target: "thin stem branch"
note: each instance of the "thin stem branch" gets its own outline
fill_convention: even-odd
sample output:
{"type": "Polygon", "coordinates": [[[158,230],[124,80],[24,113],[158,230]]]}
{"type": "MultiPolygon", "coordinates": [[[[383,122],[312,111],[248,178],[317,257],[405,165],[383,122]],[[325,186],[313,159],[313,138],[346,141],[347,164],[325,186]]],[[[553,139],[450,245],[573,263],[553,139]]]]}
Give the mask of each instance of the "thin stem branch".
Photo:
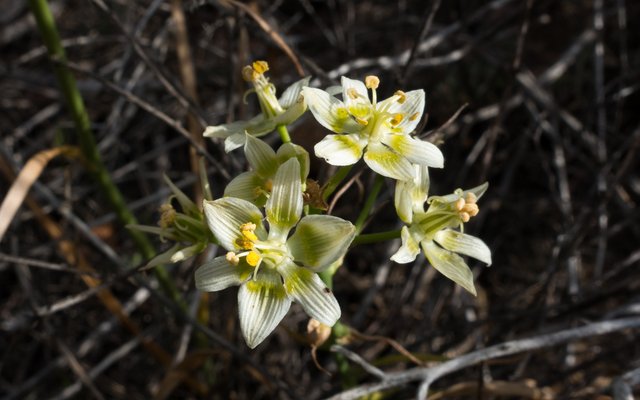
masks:
{"type": "Polygon", "coordinates": [[[363,234],[356,236],[352,243],[352,246],[363,244],[368,244],[381,242],[390,240],[400,238],[401,230],[391,230],[393,231],[378,232],[380,233],[363,234]]]}
{"type": "Polygon", "coordinates": [[[379,194],[381,189],[384,182],[384,177],[377,175],[374,183],[362,209],[355,223],[356,230],[356,234],[358,234],[363,230],[365,222],[368,217],[379,194]]]}
{"type": "MultiPolygon", "coordinates": [[[[51,58],[63,61],[54,65],[54,70],[66,103],[74,121],[81,150],[89,166],[89,171],[97,182],[120,220],[124,224],[137,224],[137,220],[128,208],[121,193],[114,183],[102,160],[97,148],[88,114],[74,78],[66,64],[66,56],[52,13],[46,0],[29,0],[30,7],[36,19],[37,25],[49,54],[51,58]]],[[[128,230],[136,245],[146,258],[152,258],[155,254],[155,249],[145,234],[141,232],[128,230]]],[[[155,269],[157,277],[162,287],[174,300],[179,301],[180,297],[178,292],[165,269],[160,267],[155,269]]]]}
{"type": "Polygon", "coordinates": [[[322,195],[323,200],[327,200],[349,173],[353,167],[353,165],[349,165],[347,166],[343,166],[339,168],[337,172],[333,175],[325,185],[322,195]]]}

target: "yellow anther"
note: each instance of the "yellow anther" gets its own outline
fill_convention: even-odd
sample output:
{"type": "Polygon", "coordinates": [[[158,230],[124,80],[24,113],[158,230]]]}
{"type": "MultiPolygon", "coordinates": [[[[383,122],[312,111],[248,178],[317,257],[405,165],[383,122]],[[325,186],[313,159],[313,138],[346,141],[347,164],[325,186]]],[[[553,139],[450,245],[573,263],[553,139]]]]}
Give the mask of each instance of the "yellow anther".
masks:
{"type": "Polygon", "coordinates": [[[253,70],[257,73],[261,75],[270,69],[269,68],[268,63],[265,61],[259,60],[252,63],[253,70]]]}
{"type": "Polygon", "coordinates": [[[246,256],[246,261],[250,266],[255,267],[257,266],[261,259],[260,255],[256,252],[254,251],[250,251],[246,256]]]}
{"type": "Polygon", "coordinates": [[[350,98],[355,100],[356,99],[360,96],[355,88],[350,88],[347,90],[347,94],[350,98]]]}
{"type": "Polygon", "coordinates": [[[400,97],[398,98],[397,102],[400,104],[403,104],[406,100],[406,94],[402,90],[398,90],[393,94],[400,97]]]}
{"type": "Polygon", "coordinates": [[[369,89],[374,89],[374,90],[378,88],[380,83],[380,79],[376,76],[374,75],[370,75],[365,77],[365,86],[369,89]]]}
{"type": "Polygon", "coordinates": [[[470,219],[470,215],[468,213],[464,212],[460,212],[459,215],[459,216],[463,223],[465,223],[469,221],[470,219]]]}
{"type": "Polygon", "coordinates": [[[242,70],[242,76],[245,81],[250,82],[254,82],[257,77],[256,73],[252,67],[250,66],[244,66],[242,70]]]}
{"type": "Polygon", "coordinates": [[[467,203],[475,204],[477,201],[477,197],[474,193],[470,192],[467,192],[465,199],[467,203]]]}
{"type": "Polygon", "coordinates": [[[414,121],[419,117],[420,113],[418,112],[417,112],[413,114],[409,117],[409,121],[414,121]]]}
{"type": "Polygon", "coordinates": [[[398,114],[394,114],[390,122],[393,126],[396,126],[401,123],[404,118],[404,115],[400,113],[396,113],[398,114]]]}
{"type": "Polygon", "coordinates": [[[368,124],[368,120],[360,118],[358,118],[356,117],[355,119],[357,123],[363,126],[367,126],[368,124]]]}
{"type": "Polygon", "coordinates": [[[462,210],[468,214],[472,217],[477,215],[479,212],[479,207],[476,205],[478,204],[470,203],[466,203],[463,208],[462,210]]]}
{"type": "Polygon", "coordinates": [[[241,232],[244,237],[245,238],[250,241],[253,242],[257,240],[258,240],[258,238],[253,231],[249,230],[242,230],[241,232]]]}
{"type": "Polygon", "coordinates": [[[235,243],[237,247],[238,245],[238,249],[249,250],[253,249],[254,245],[252,241],[242,237],[235,239],[235,243]]]}
{"type": "Polygon", "coordinates": [[[455,203],[455,209],[458,211],[462,211],[465,205],[465,201],[463,198],[459,198],[455,203]]]}
{"type": "Polygon", "coordinates": [[[238,265],[239,261],[239,257],[233,252],[228,252],[225,257],[227,261],[231,264],[235,266],[238,265]]]}
{"type": "Polygon", "coordinates": [[[176,216],[176,212],[172,205],[168,203],[163,204],[159,207],[160,217],[159,226],[162,228],[168,228],[175,223],[176,216]]]}

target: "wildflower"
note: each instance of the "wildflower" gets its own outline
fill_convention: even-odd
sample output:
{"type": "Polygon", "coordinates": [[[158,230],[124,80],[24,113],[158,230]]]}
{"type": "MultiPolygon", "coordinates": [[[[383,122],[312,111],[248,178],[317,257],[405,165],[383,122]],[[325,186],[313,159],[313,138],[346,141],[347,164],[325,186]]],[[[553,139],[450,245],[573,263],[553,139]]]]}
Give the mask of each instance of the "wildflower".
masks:
{"type": "Polygon", "coordinates": [[[394,203],[397,214],[404,223],[411,224],[414,213],[424,212],[424,204],[427,199],[430,184],[428,170],[427,166],[414,164],[413,167],[415,173],[413,179],[406,181],[397,181],[395,190],[394,203]]]}
{"type": "Polygon", "coordinates": [[[426,212],[414,212],[411,224],[402,228],[401,234],[402,244],[398,251],[390,259],[399,263],[406,263],[414,261],[421,247],[430,264],[441,273],[461,286],[476,296],[472,272],[462,257],[458,253],[475,258],[489,265],[491,264],[491,254],[490,250],[483,241],[473,236],[463,233],[463,225],[480,212],[476,201],[487,191],[488,183],[465,191],[459,189],[449,195],[429,198],[429,207],[426,212]]]}
{"type": "Polygon", "coordinates": [[[400,180],[410,180],[414,178],[415,173],[412,163],[425,166],[439,168],[443,167],[444,159],[439,149],[433,144],[411,137],[410,133],[416,128],[422,116],[425,104],[425,95],[423,90],[416,90],[405,93],[399,90],[385,100],[377,102],[378,77],[368,76],[364,82],[342,77],[342,101],[323,90],[307,87],[303,88],[303,94],[311,112],[321,125],[338,134],[330,134],[314,146],[315,154],[325,159],[329,164],[341,166],[354,164],[364,155],[364,160],[371,169],[384,176],[400,180]],[[372,90],[370,99],[367,89],[372,90]]]}
{"type": "Polygon", "coordinates": [[[355,235],[355,227],[349,222],[336,217],[324,215],[310,215],[300,218],[303,206],[300,166],[297,158],[289,158],[276,172],[271,193],[265,207],[269,229],[268,233],[262,221],[263,217],[258,207],[246,200],[230,197],[204,202],[204,211],[208,225],[219,242],[229,252],[199,267],[195,273],[196,288],[206,291],[218,291],[234,285],[240,285],[238,296],[240,326],[248,347],[254,348],[272,332],[287,312],[292,301],[298,302],[311,317],[328,326],[333,326],[341,315],[340,308],[331,290],[326,287],[317,274],[344,256],[355,235]],[[295,227],[295,232],[289,237],[289,232],[295,227]]]}
{"type": "MultiPolygon", "coordinates": [[[[173,195],[159,208],[160,216],[157,226],[135,225],[137,224],[128,225],[128,228],[159,235],[162,240],[175,242],[171,248],[150,260],[146,266],[148,268],[167,263],[175,263],[185,260],[202,252],[210,243],[214,243],[215,239],[207,227],[203,213],[189,197],[176,186],[168,177],[163,176],[173,195]],[[179,203],[181,211],[175,209],[173,203],[174,198],[179,203]]],[[[208,193],[206,187],[204,192],[208,193]]]]}
{"type": "Polygon", "coordinates": [[[243,68],[242,75],[245,80],[253,85],[254,89],[248,91],[245,96],[254,91],[258,98],[261,110],[260,114],[249,120],[237,121],[227,124],[207,127],[203,136],[218,138],[225,138],[225,151],[229,152],[245,144],[245,132],[256,137],[264,136],[275,129],[279,125],[288,125],[300,117],[306,110],[306,105],[301,94],[302,88],[308,84],[310,78],[306,77],[296,82],[287,88],[279,99],[277,99],[275,86],[264,75],[269,69],[267,62],[263,61],[255,61],[249,66],[243,68]]]}
{"type": "Polygon", "coordinates": [[[230,182],[225,189],[224,196],[240,198],[251,202],[260,207],[264,206],[272,189],[273,183],[273,179],[279,166],[292,157],[296,157],[301,165],[300,172],[300,180],[304,183],[309,172],[309,155],[302,147],[291,143],[284,143],[276,152],[267,144],[261,140],[246,133],[246,139],[244,148],[246,156],[252,170],[239,175],[230,182]]]}

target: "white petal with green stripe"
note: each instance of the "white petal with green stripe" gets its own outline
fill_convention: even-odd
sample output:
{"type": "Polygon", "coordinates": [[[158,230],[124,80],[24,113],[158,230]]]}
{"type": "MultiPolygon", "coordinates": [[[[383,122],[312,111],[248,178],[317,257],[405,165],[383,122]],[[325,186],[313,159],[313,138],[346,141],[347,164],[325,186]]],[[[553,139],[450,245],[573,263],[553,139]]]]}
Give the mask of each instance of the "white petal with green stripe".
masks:
{"type": "Polygon", "coordinates": [[[391,178],[399,180],[410,180],[414,178],[415,172],[411,164],[406,158],[380,143],[370,143],[364,155],[364,159],[367,165],[378,174],[391,178]]]}
{"type": "Polygon", "coordinates": [[[250,348],[254,348],[262,342],[276,327],[286,314],[290,307],[291,301],[286,294],[278,274],[265,270],[258,273],[256,280],[251,279],[241,286],[238,295],[240,325],[245,341],[250,348]]]}
{"type": "Polygon", "coordinates": [[[403,114],[403,119],[396,127],[402,132],[406,134],[410,133],[416,128],[420,121],[425,107],[425,93],[422,89],[410,91],[405,93],[405,100],[402,104],[397,100],[397,96],[392,96],[379,103],[376,108],[380,110],[386,109],[387,112],[391,114],[403,114]]]}
{"type": "Polygon", "coordinates": [[[289,86],[282,94],[278,101],[283,109],[288,109],[297,102],[301,94],[303,87],[308,86],[310,77],[306,77],[289,86]]]}
{"type": "Polygon", "coordinates": [[[246,143],[244,147],[246,158],[253,170],[259,175],[265,177],[269,177],[276,173],[279,163],[278,165],[276,154],[272,147],[263,141],[248,134],[245,134],[246,143]]]}
{"type": "Polygon", "coordinates": [[[491,266],[491,252],[487,245],[480,239],[473,236],[449,229],[445,229],[436,233],[434,240],[444,248],[451,251],[469,256],[479,260],[491,266]]]}
{"type": "Polygon", "coordinates": [[[428,260],[433,267],[448,278],[461,286],[475,296],[476,292],[473,280],[473,273],[463,259],[458,255],[452,252],[442,248],[432,241],[424,241],[421,243],[424,252],[428,260]]]}
{"type": "Polygon", "coordinates": [[[441,151],[436,146],[431,143],[417,139],[411,138],[410,136],[402,134],[387,134],[382,137],[382,142],[392,148],[398,153],[404,156],[411,162],[422,165],[435,168],[442,168],[444,165],[444,157],[441,151]]]}
{"type": "Polygon", "coordinates": [[[222,290],[231,286],[235,286],[239,285],[248,279],[253,272],[253,268],[245,264],[240,264],[236,266],[232,265],[222,256],[214,259],[200,266],[195,272],[195,282],[196,288],[202,291],[210,292],[222,290]]]}
{"type": "Polygon", "coordinates": [[[289,142],[282,144],[276,153],[276,156],[280,165],[289,159],[294,157],[297,158],[300,164],[300,173],[301,181],[305,182],[310,170],[310,161],[308,152],[302,147],[298,145],[289,142]]]}
{"type": "Polygon", "coordinates": [[[310,215],[302,218],[296,227],[295,233],[288,239],[287,244],[295,261],[301,262],[307,267],[317,272],[325,269],[335,261],[344,256],[355,235],[355,227],[349,222],[337,217],[324,215],[310,215]]]}
{"type": "Polygon", "coordinates": [[[420,251],[419,242],[413,238],[409,229],[407,226],[404,226],[401,231],[401,236],[402,244],[395,254],[391,256],[391,260],[397,263],[403,264],[411,262],[415,260],[420,251]]]}
{"type": "Polygon", "coordinates": [[[343,166],[355,164],[362,156],[363,149],[367,143],[360,139],[358,135],[354,134],[344,134],[342,135],[328,135],[313,147],[317,157],[324,158],[328,164],[339,166],[343,166]]]}
{"type": "Polygon", "coordinates": [[[240,174],[233,179],[225,188],[224,195],[226,197],[233,197],[243,199],[251,202],[259,206],[263,206],[266,201],[266,196],[261,196],[260,189],[265,183],[265,179],[260,177],[253,171],[249,171],[240,174]],[[263,199],[260,201],[257,199],[263,199]]]}
{"type": "Polygon", "coordinates": [[[231,197],[226,197],[213,201],[204,201],[203,206],[207,224],[218,241],[224,248],[230,251],[236,251],[237,247],[235,243],[236,239],[241,238],[240,226],[250,222],[256,224],[257,228],[255,232],[258,237],[262,239],[266,238],[266,233],[262,224],[262,214],[258,208],[253,204],[245,200],[231,197]]]}
{"type": "Polygon", "coordinates": [[[344,103],[323,90],[308,87],[304,87],[303,92],[306,103],[317,121],[326,128],[337,133],[355,133],[360,131],[364,128],[357,124],[350,116],[344,103]]]}
{"type": "Polygon", "coordinates": [[[273,182],[272,192],[266,205],[266,215],[270,225],[270,238],[277,238],[284,241],[288,232],[296,223],[300,218],[303,205],[302,190],[300,178],[300,165],[296,158],[291,158],[279,167],[273,182]]]}
{"type": "Polygon", "coordinates": [[[325,285],[317,274],[309,270],[302,267],[298,267],[292,264],[288,264],[279,266],[279,271],[284,278],[284,284],[286,292],[291,298],[300,304],[308,315],[322,323],[329,326],[333,326],[340,317],[341,313],[339,305],[331,290],[325,285]]]}

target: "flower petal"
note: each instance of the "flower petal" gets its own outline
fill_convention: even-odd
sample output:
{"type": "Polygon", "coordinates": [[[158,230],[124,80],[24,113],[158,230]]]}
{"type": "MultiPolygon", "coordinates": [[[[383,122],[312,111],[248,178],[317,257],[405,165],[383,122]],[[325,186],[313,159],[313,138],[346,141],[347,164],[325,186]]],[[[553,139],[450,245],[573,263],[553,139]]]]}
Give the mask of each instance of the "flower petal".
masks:
{"type": "Polygon", "coordinates": [[[315,118],[321,125],[330,130],[337,133],[355,133],[360,131],[364,128],[356,123],[354,119],[349,116],[344,103],[323,90],[315,88],[306,87],[302,90],[305,101],[315,118]]]}
{"type": "Polygon", "coordinates": [[[382,142],[392,148],[398,153],[404,156],[412,162],[417,164],[435,168],[442,168],[444,165],[444,158],[442,152],[434,145],[432,143],[412,138],[409,136],[402,134],[387,134],[382,138],[382,142]]]}
{"type": "Polygon", "coordinates": [[[240,264],[236,266],[230,264],[223,255],[207,262],[196,269],[195,274],[195,285],[197,289],[202,291],[211,292],[222,290],[232,286],[236,286],[241,284],[249,278],[253,272],[253,268],[245,264],[240,264]]]}
{"type": "Polygon", "coordinates": [[[182,244],[176,243],[170,248],[164,252],[155,256],[145,265],[145,269],[154,267],[159,265],[172,263],[171,259],[174,254],[182,248],[182,244]]]}
{"type": "Polygon", "coordinates": [[[394,204],[398,215],[402,221],[408,224],[412,223],[414,213],[424,213],[424,204],[428,197],[429,183],[428,167],[422,165],[414,164],[415,176],[413,180],[409,181],[397,181],[395,189],[394,204]]]}
{"type": "Polygon", "coordinates": [[[431,265],[441,273],[461,286],[475,296],[476,292],[473,280],[473,273],[462,258],[456,254],[442,248],[432,241],[424,241],[421,243],[424,252],[431,265]]]}
{"type": "Polygon", "coordinates": [[[370,103],[369,97],[367,89],[365,85],[362,81],[352,79],[342,76],[341,81],[343,100],[347,107],[352,103],[361,103],[363,102],[371,104],[370,103]],[[357,98],[353,98],[351,94],[354,90],[357,98]]]}
{"type": "Polygon", "coordinates": [[[253,204],[245,200],[231,197],[224,198],[212,201],[204,200],[203,205],[204,211],[207,223],[212,232],[221,245],[227,250],[234,251],[238,249],[235,240],[241,237],[240,226],[246,223],[252,222],[257,225],[256,234],[259,238],[264,238],[266,233],[262,224],[262,214],[258,208],[253,204]]]}
{"type": "Polygon", "coordinates": [[[395,191],[394,196],[394,204],[398,217],[404,222],[411,225],[413,214],[412,206],[411,187],[411,183],[408,181],[396,181],[395,191]]]}
{"type": "Polygon", "coordinates": [[[196,255],[200,253],[205,249],[206,245],[203,243],[196,243],[196,244],[186,247],[177,250],[170,258],[170,263],[176,263],[187,259],[196,255]]]}
{"type": "Polygon", "coordinates": [[[255,280],[250,280],[241,286],[238,293],[239,315],[241,329],[245,340],[248,346],[253,349],[263,341],[276,327],[285,316],[290,307],[291,301],[286,294],[282,284],[280,276],[272,272],[261,270],[258,274],[255,280]]]}
{"type": "Polygon", "coordinates": [[[414,261],[420,252],[419,242],[414,239],[411,234],[410,229],[406,226],[404,226],[401,231],[402,244],[395,254],[391,256],[391,260],[397,263],[402,264],[408,263],[414,261]]]}
{"type": "Polygon", "coordinates": [[[411,180],[414,178],[415,172],[411,164],[406,158],[380,143],[369,144],[369,145],[364,155],[364,160],[371,169],[381,175],[398,180],[411,180]]]}
{"type": "Polygon", "coordinates": [[[310,167],[310,160],[308,152],[302,147],[298,145],[289,142],[281,145],[276,154],[279,164],[283,163],[289,159],[294,157],[297,158],[300,164],[300,172],[301,182],[305,182],[309,173],[310,167]]]}
{"type": "Polygon", "coordinates": [[[276,153],[268,144],[263,141],[248,134],[245,134],[245,138],[246,142],[244,148],[246,157],[252,169],[259,175],[263,177],[270,177],[274,175],[279,165],[277,161],[276,153]]]}
{"type": "Polygon", "coordinates": [[[308,86],[311,77],[306,77],[289,86],[282,94],[279,100],[278,100],[280,105],[283,109],[287,109],[297,102],[299,98],[302,91],[303,87],[308,86]]]}
{"type": "Polygon", "coordinates": [[[480,239],[473,236],[449,229],[445,229],[436,233],[434,240],[444,248],[453,252],[463,254],[479,260],[491,266],[491,251],[485,243],[480,239]]]}
{"type": "Polygon", "coordinates": [[[404,118],[402,120],[396,127],[398,131],[406,134],[410,133],[418,126],[425,108],[425,91],[421,89],[419,90],[415,90],[405,93],[405,100],[402,104],[398,100],[398,95],[392,96],[377,104],[376,109],[381,110],[385,110],[391,114],[402,114],[404,118]]]}
{"type": "Polygon", "coordinates": [[[335,297],[330,289],[325,285],[317,274],[305,268],[299,267],[292,264],[282,265],[277,269],[284,278],[284,284],[286,292],[290,297],[300,304],[309,316],[328,326],[333,326],[341,316],[340,307],[335,297]]]}
{"type": "Polygon", "coordinates": [[[270,225],[270,238],[279,238],[286,241],[286,236],[289,231],[298,221],[302,212],[303,203],[302,190],[300,178],[300,164],[296,158],[291,158],[279,167],[273,182],[273,186],[271,194],[265,208],[267,219],[270,225]]]}
{"type": "Polygon", "coordinates": [[[347,134],[345,135],[328,135],[314,146],[314,150],[317,157],[324,158],[327,163],[338,166],[342,166],[355,164],[362,156],[363,149],[366,145],[364,141],[360,140],[359,136],[355,134],[347,134]]]}
{"type": "Polygon", "coordinates": [[[259,192],[259,189],[265,185],[265,179],[260,177],[253,171],[249,171],[240,174],[233,179],[225,188],[224,195],[226,197],[233,197],[243,199],[251,202],[262,208],[266,202],[266,197],[259,192]]]}
{"type": "Polygon", "coordinates": [[[266,119],[261,113],[255,117],[247,121],[237,121],[227,124],[212,126],[208,126],[203,134],[204,137],[225,138],[225,152],[229,152],[245,144],[245,132],[254,136],[262,136],[274,130],[277,124],[271,119],[266,119]]]}
{"type": "Polygon", "coordinates": [[[298,224],[294,233],[287,242],[287,244],[295,260],[301,262],[307,267],[316,272],[324,270],[335,261],[344,256],[355,235],[355,227],[349,222],[337,217],[325,215],[310,215],[302,218],[298,224]]]}

